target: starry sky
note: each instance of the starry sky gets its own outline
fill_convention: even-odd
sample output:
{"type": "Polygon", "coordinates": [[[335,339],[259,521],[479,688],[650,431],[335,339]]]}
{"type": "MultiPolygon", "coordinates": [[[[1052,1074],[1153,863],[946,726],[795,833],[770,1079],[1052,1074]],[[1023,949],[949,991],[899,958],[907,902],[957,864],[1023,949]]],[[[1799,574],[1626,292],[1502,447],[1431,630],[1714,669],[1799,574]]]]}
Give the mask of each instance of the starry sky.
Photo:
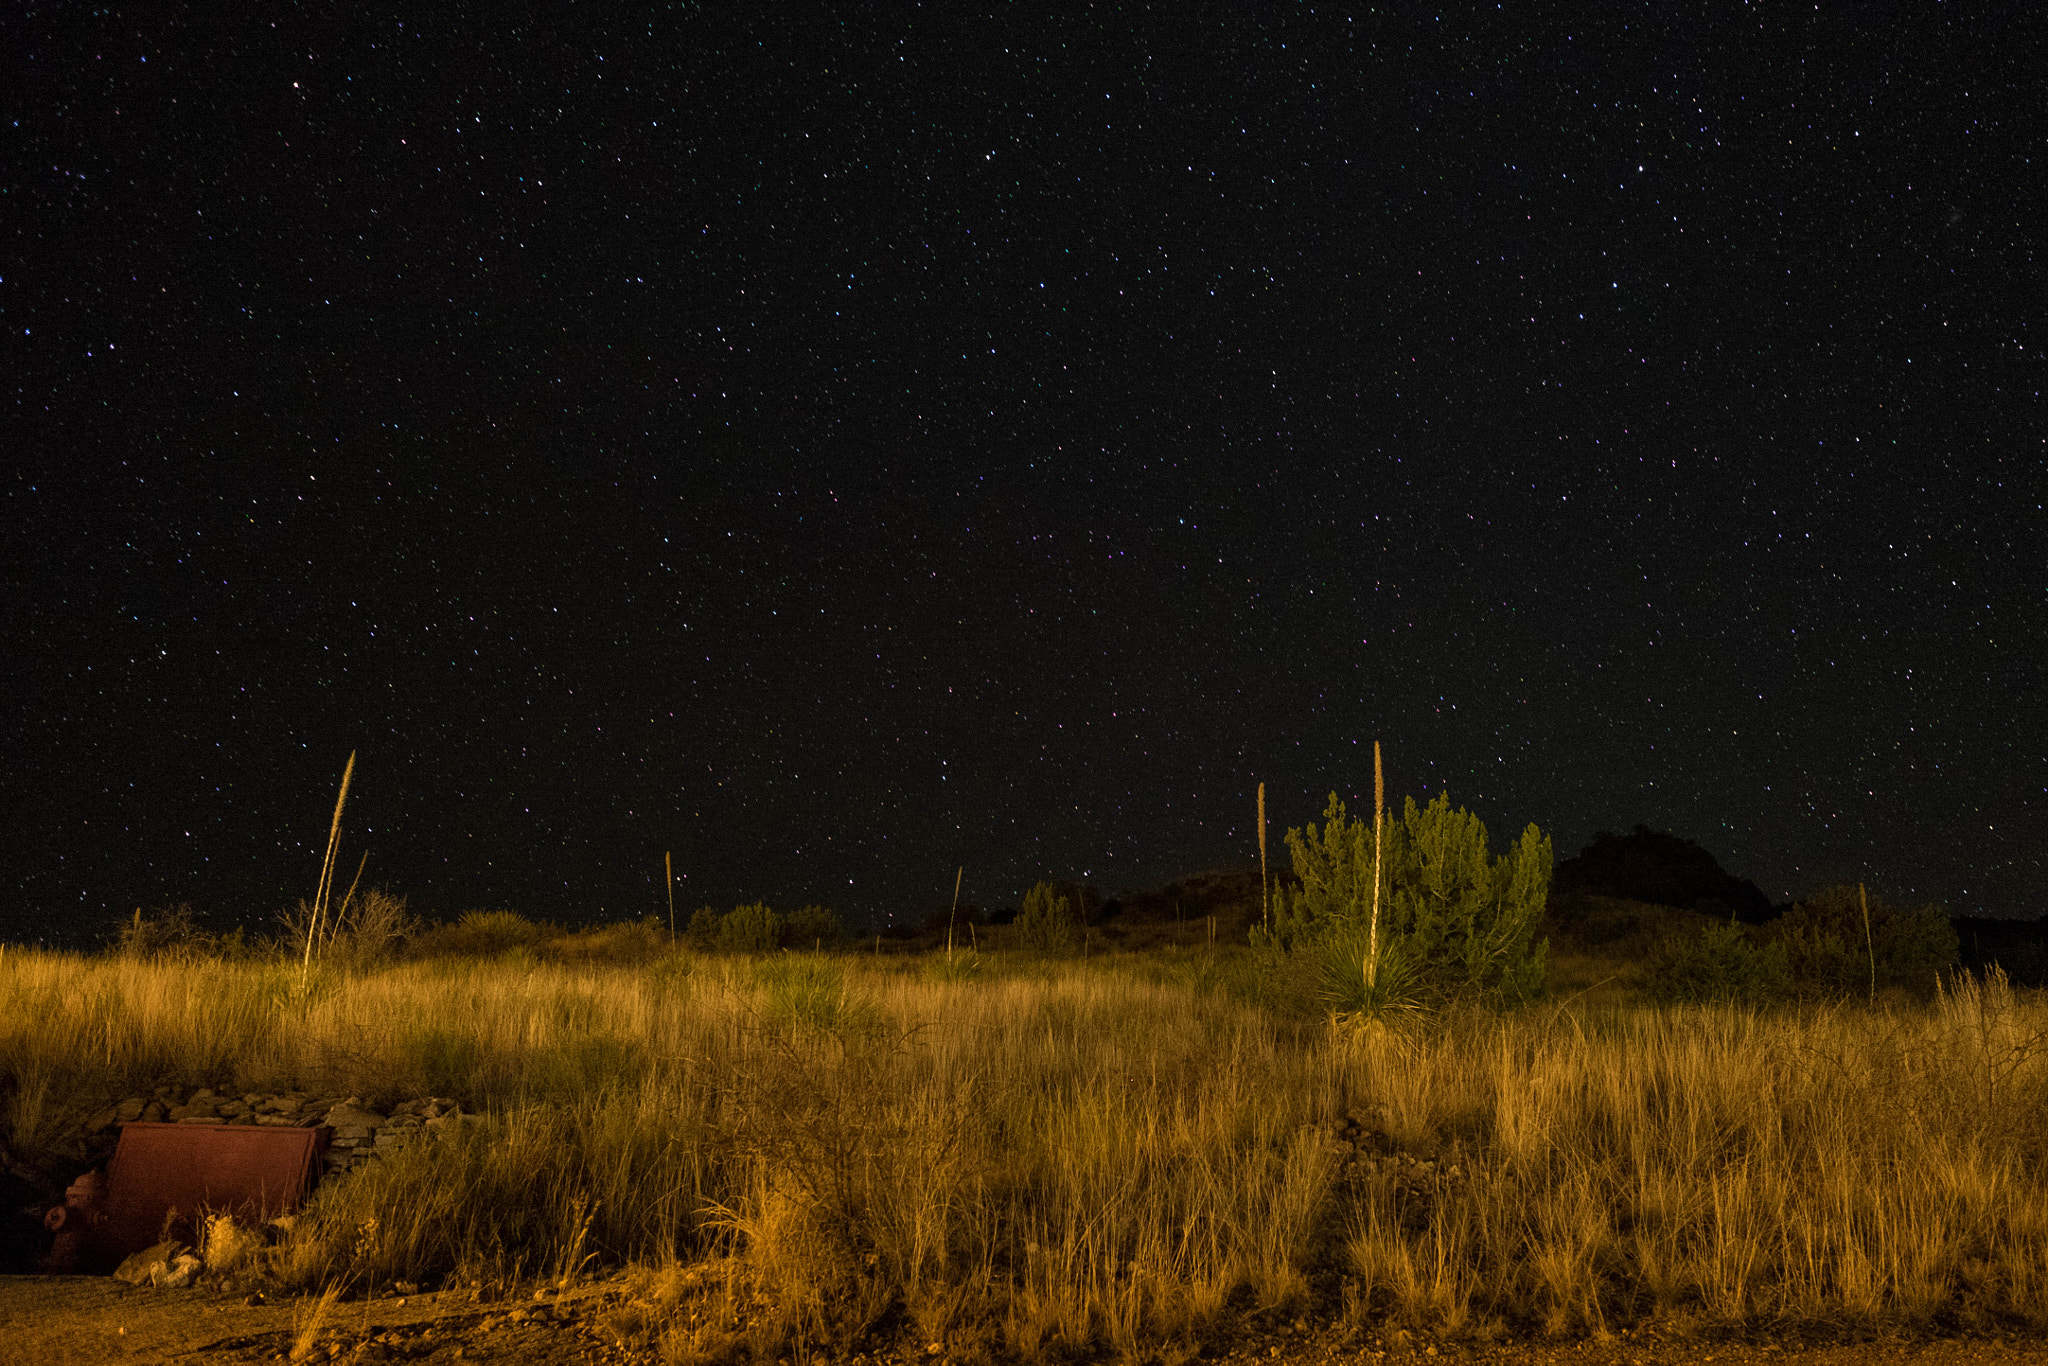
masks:
{"type": "Polygon", "coordinates": [[[1841,877],[1981,915],[2048,913],[2043,204],[2042,49],[2020,6],[1851,3],[1442,8],[1228,4],[1002,6],[268,5],[228,23],[192,5],[23,5],[0,21],[0,526],[3,530],[0,939],[89,940],[136,906],[189,900],[218,925],[257,925],[314,886],[343,763],[358,752],[341,860],[433,916],[499,906],[570,923],[664,912],[662,855],[673,853],[679,905],[823,901],[855,920],[915,917],[950,894],[1009,905],[1038,877],[1084,877],[1112,893],[1255,858],[1254,788],[1268,783],[1272,835],[1318,817],[1329,789],[1369,808],[1375,738],[1396,797],[1447,789],[1503,839],[1535,820],[1567,857],[1601,829],[1670,828],[1781,899],[1841,877]]]}

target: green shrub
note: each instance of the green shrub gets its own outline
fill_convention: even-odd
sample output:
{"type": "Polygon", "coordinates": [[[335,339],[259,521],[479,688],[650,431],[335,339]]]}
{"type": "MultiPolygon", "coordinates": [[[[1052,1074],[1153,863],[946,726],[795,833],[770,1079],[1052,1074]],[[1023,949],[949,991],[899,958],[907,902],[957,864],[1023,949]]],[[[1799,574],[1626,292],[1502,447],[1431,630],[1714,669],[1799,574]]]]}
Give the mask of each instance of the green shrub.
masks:
{"type": "Polygon", "coordinates": [[[689,946],[701,952],[710,952],[718,947],[719,926],[725,914],[713,905],[701,906],[692,916],[685,931],[685,939],[689,946]]]}
{"type": "Polygon", "coordinates": [[[1835,997],[1866,994],[1871,984],[1870,961],[1859,923],[1853,947],[1843,934],[1807,920],[1796,912],[1788,912],[1770,925],[1771,941],[1780,949],[1786,961],[1789,975],[1788,984],[1809,995],[1835,997]]]}
{"type": "MultiPolygon", "coordinates": [[[[1321,830],[1313,823],[1285,835],[1299,886],[1283,890],[1272,929],[1254,931],[1254,943],[1285,952],[1304,951],[1335,961],[1358,956],[1360,991],[1377,996],[1380,972],[1370,961],[1377,951],[1406,997],[1474,996],[1516,1001],[1539,993],[1544,982],[1547,945],[1533,938],[1546,904],[1552,867],[1551,843],[1533,823],[1503,857],[1493,858],[1483,822],[1441,794],[1424,809],[1408,798],[1402,817],[1383,822],[1377,921],[1374,912],[1374,839],[1372,823],[1349,818],[1344,803],[1332,792],[1321,830]]],[[[1349,968],[1330,968],[1338,977],[1348,981],[1349,968]]]]}
{"type": "Polygon", "coordinates": [[[739,953],[756,953],[772,951],[779,946],[783,929],[783,919],[763,903],[753,903],[736,907],[718,920],[716,945],[721,951],[739,953]]]}
{"type": "Polygon", "coordinates": [[[807,906],[788,920],[763,903],[750,903],[725,911],[706,905],[694,913],[685,934],[686,943],[701,952],[766,953],[783,946],[809,948],[823,941],[835,940],[839,934],[837,917],[823,907],[807,906]]]}
{"type": "Polygon", "coordinates": [[[1754,944],[1744,927],[1731,923],[1707,925],[1695,935],[1676,939],[1667,947],[1664,958],[1652,975],[1649,988],[1653,997],[1665,1003],[1697,1003],[1718,1002],[1759,1005],[1784,996],[1792,980],[1783,944],[1775,942],[1754,944]]]}
{"type": "Polygon", "coordinates": [[[1784,946],[1795,987],[1806,994],[1840,997],[1864,996],[1875,991],[1903,990],[1923,1000],[1932,998],[1939,975],[1960,963],[1960,944],[1948,915],[1934,904],[1904,905],[1874,893],[1868,896],[1869,923],[1867,939],[1860,888],[1846,883],[1822,887],[1765,927],[1771,938],[1784,946]]]}
{"type": "Polygon", "coordinates": [[[471,911],[463,915],[457,923],[439,925],[415,935],[412,942],[412,953],[424,957],[442,955],[479,957],[496,957],[516,949],[529,953],[556,935],[553,928],[510,911],[471,911]]]}
{"type": "Polygon", "coordinates": [[[1065,950],[1079,943],[1081,931],[1080,916],[1074,902],[1052,883],[1041,881],[1027,892],[1015,923],[1016,936],[1021,946],[1046,952],[1065,950]]]}
{"type": "Polygon", "coordinates": [[[845,937],[840,918],[828,908],[815,904],[802,907],[787,917],[782,930],[782,941],[785,947],[801,950],[817,949],[838,944],[845,937]]]}

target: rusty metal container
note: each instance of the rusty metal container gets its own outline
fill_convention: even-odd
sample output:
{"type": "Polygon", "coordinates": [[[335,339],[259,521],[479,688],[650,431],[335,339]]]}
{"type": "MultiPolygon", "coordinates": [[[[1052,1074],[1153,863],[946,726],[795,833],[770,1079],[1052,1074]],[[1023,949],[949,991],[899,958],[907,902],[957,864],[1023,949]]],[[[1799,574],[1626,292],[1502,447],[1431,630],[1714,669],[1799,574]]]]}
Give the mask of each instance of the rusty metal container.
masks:
{"type": "Polygon", "coordinates": [[[124,1258],[170,1237],[196,1244],[199,1216],[226,1212],[252,1226],[299,1208],[310,1190],[332,1130],[325,1126],[301,1128],[130,1122],[123,1125],[117,1149],[107,1168],[104,1190],[89,1218],[90,1240],[82,1270],[108,1272],[124,1258]]]}

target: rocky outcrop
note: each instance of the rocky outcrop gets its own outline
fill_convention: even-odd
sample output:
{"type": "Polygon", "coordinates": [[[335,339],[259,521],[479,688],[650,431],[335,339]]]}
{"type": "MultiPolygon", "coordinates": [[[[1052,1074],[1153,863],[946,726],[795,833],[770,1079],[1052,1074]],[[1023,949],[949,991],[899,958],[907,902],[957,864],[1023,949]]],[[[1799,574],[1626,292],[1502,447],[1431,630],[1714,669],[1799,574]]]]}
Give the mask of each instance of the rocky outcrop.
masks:
{"type": "Polygon", "coordinates": [[[188,1092],[161,1086],[152,1094],[127,1097],[99,1113],[86,1125],[91,1134],[113,1137],[121,1124],[135,1122],[207,1125],[330,1126],[333,1131],[325,1159],[326,1174],[340,1174],[369,1157],[394,1151],[418,1135],[478,1121],[480,1116],[463,1111],[458,1101],[447,1097],[421,1097],[404,1102],[383,1113],[368,1106],[360,1096],[321,1096],[305,1092],[223,1094],[204,1088],[188,1092]]]}

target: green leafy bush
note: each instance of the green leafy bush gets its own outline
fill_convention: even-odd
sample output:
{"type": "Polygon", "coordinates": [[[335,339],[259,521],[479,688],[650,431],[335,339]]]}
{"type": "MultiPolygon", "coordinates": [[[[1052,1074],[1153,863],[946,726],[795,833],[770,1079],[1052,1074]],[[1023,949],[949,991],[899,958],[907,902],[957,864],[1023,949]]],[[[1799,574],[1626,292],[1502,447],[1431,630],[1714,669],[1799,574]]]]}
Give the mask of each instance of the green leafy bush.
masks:
{"type": "Polygon", "coordinates": [[[686,928],[684,937],[689,946],[701,952],[710,952],[718,947],[719,926],[725,914],[715,906],[705,905],[694,912],[686,928]]]}
{"type": "Polygon", "coordinates": [[[1027,892],[1015,923],[1016,938],[1025,947],[1048,952],[1068,949],[1079,942],[1081,930],[1080,915],[1075,903],[1052,883],[1041,881],[1027,892]]]}
{"type": "Polygon", "coordinates": [[[1805,995],[1862,996],[1874,991],[1902,990],[1924,1000],[1933,997],[1939,975],[1960,963],[1960,944],[1950,919],[1939,907],[1931,904],[1908,906],[1874,894],[1868,897],[1869,919],[1867,936],[1858,887],[1838,883],[1819,889],[1766,927],[1767,935],[1784,950],[1794,986],[1805,995]]]}
{"type": "Polygon", "coordinates": [[[716,945],[722,952],[757,953],[772,951],[779,946],[784,926],[783,919],[762,902],[735,907],[718,921],[716,945]]]}
{"type": "Polygon", "coordinates": [[[845,932],[839,917],[827,907],[813,904],[802,907],[787,917],[782,930],[782,941],[785,947],[802,950],[834,946],[843,940],[845,932]]]}
{"type": "MultiPolygon", "coordinates": [[[[1359,1000],[1382,995],[1382,971],[1402,983],[1403,1000],[1473,995],[1499,1000],[1523,999],[1542,990],[1547,945],[1534,939],[1546,903],[1552,866],[1551,842],[1533,823],[1502,857],[1493,857],[1484,823],[1442,793],[1424,809],[1408,798],[1401,818],[1384,821],[1378,860],[1380,881],[1375,917],[1374,837],[1371,822],[1352,819],[1333,791],[1321,828],[1289,829],[1286,838],[1299,886],[1283,890],[1272,929],[1253,932],[1255,945],[1284,952],[1308,950],[1336,964],[1358,958],[1359,1000]]],[[[1349,973],[1332,965],[1324,975],[1349,973]]]]}
{"type": "Polygon", "coordinates": [[[1783,996],[1793,980],[1783,944],[1774,942],[1755,943],[1743,926],[1734,923],[1705,925],[1697,934],[1672,941],[1649,981],[1651,996],[1665,1003],[1728,1002],[1758,1006],[1783,996]]]}
{"type": "Polygon", "coordinates": [[[554,928],[509,911],[472,911],[464,914],[457,923],[439,925],[418,934],[412,940],[412,953],[424,957],[442,955],[472,957],[496,957],[515,950],[529,953],[556,935],[554,928]]]}
{"type": "Polygon", "coordinates": [[[844,934],[836,914],[821,906],[809,905],[786,918],[763,903],[750,903],[725,911],[706,905],[694,913],[685,932],[686,943],[701,952],[764,953],[783,947],[806,949],[837,942],[844,934]]]}

